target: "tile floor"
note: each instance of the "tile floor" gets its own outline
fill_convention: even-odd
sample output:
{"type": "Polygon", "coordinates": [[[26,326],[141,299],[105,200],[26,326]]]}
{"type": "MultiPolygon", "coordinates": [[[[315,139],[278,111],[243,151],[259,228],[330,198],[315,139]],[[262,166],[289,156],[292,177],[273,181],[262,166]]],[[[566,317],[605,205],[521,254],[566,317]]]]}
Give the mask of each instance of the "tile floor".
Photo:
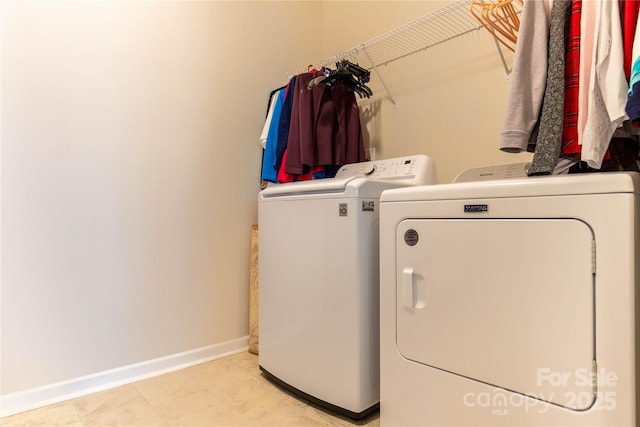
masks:
{"type": "Polygon", "coordinates": [[[0,427],[48,426],[81,427],[158,427],[261,426],[294,426],[298,427],[315,426],[379,426],[379,415],[375,413],[357,423],[331,415],[302,402],[266,380],[261,374],[258,367],[258,357],[245,351],[234,355],[171,373],[46,407],[0,419],[0,427]]]}

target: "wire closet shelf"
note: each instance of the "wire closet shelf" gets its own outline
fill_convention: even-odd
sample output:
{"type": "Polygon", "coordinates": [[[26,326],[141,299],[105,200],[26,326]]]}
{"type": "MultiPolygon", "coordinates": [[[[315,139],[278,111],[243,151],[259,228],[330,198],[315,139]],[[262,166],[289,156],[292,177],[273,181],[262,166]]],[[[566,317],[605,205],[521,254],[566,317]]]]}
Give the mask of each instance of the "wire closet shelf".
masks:
{"type": "MultiPolygon", "coordinates": [[[[347,59],[367,69],[375,72],[389,95],[387,87],[380,75],[378,70],[379,66],[386,65],[409,56],[428,49],[469,33],[482,29],[483,25],[476,19],[470,11],[471,4],[479,0],[457,0],[441,8],[343,52],[328,58],[317,64],[318,67],[326,66],[330,67],[342,59],[347,59]]],[[[507,73],[509,73],[502,51],[496,39],[494,38],[501,59],[507,73]]],[[[517,2],[513,2],[516,7],[517,14],[521,14],[522,6],[517,2]]],[[[395,106],[395,102],[391,96],[391,100],[395,106]]]]}

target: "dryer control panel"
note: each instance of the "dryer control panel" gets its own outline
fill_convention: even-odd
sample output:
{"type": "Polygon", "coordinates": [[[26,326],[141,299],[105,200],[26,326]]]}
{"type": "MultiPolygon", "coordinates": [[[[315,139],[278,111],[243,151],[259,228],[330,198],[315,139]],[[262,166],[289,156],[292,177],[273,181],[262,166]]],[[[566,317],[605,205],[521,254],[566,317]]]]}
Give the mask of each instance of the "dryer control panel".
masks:
{"type": "Polygon", "coordinates": [[[513,178],[526,178],[531,164],[529,161],[524,163],[507,164],[473,168],[463,171],[455,178],[453,182],[468,182],[513,178]]]}
{"type": "Polygon", "coordinates": [[[373,179],[396,180],[400,180],[410,185],[429,184],[436,184],[436,180],[435,167],[432,160],[427,155],[414,155],[410,156],[349,164],[340,168],[335,177],[337,178],[360,177],[373,179]]]}

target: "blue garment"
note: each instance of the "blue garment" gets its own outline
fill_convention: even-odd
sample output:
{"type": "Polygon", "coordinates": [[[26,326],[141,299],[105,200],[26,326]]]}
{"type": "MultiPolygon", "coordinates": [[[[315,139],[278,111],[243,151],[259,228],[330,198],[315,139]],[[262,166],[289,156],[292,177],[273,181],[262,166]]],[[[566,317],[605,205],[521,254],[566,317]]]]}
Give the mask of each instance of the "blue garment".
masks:
{"type": "Polygon", "coordinates": [[[289,136],[289,132],[292,110],[294,91],[297,76],[293,76],[290,80],[287,86],[286,95],[284,99],[279,124],[279,131],[277,139],[276,161],[275,166],[278,171],[280,169],[285,149],[287,148],[289,136]]]}
{"type": "Polygon", "coordinates": [[[640,58],[635,60],[632,68],[630,82],[630,87],[628,93],[628,97],[626,105],[626,112],[630,119],[633,121],[640,119],[640,58]]]}
{"type": "Polygon", "coordinates": [[[274,106],[271,123],[270,124],[263,156],[262,175],[262,179],[271,182],[277,182],[278,168],[277,170],[276,163],[277,157],[276,152],[278,144],[279,125],[284,99],[285,90],[281,89],[277,94],[276,102],[274,106]]]}

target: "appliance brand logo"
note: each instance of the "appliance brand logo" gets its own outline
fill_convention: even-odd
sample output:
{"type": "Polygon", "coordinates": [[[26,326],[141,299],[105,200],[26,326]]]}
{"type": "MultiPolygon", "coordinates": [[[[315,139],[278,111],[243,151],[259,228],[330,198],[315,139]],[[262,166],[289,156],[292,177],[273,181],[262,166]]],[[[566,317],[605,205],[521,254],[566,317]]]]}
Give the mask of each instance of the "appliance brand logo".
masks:
{"type": "Polygon", "coordinates": [[[484,213],[488,212],[488,205],[486,204],[471,204],[467,205],[464,205],[464,212],[467,213],[484,213]]]}
{"type": "Polygon", "coordinates": [[[419,239],[419,235],[417,231],[414,229],[408,229],[404,234],[404,239],[405,243],[409,246],[414,246],[418,243],[419,239]]]}

